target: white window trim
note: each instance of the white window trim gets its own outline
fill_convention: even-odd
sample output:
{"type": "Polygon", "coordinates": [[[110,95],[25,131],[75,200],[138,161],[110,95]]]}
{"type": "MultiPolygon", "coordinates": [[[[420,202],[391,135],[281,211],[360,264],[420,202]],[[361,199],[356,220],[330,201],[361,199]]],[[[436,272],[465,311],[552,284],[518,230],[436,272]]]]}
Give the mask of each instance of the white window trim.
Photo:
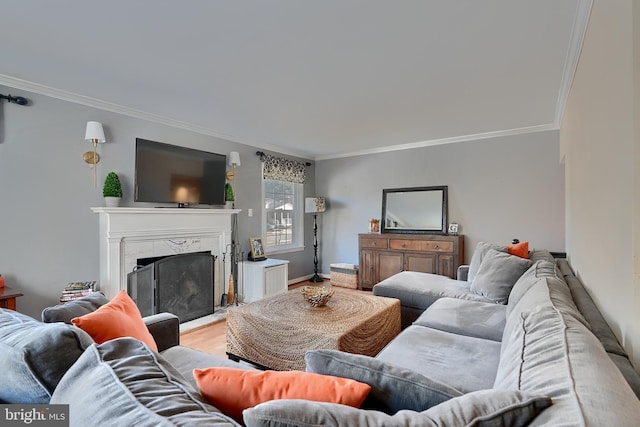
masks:
{"type": "MultiPolygon", "coordinates": [[[[297,220],[295,225],[294,234],[297,238],[293,244],[276,246],[265,246],[265,250],[268,255],[303,251],[305,249],[304,240],[304,184],[298,184],[301,186],[300,191],[297,191],[296,198],[296,203],[297,209],[296,216],[297,220]]],[[[262,217],[261,219],[262,237],[265,242],[267,241],[266,237],[267,233],[266,227],[267,219],[267,213],[265,207],[265,182],[264,178],[261,178],[261,195],[262,217]]]]}

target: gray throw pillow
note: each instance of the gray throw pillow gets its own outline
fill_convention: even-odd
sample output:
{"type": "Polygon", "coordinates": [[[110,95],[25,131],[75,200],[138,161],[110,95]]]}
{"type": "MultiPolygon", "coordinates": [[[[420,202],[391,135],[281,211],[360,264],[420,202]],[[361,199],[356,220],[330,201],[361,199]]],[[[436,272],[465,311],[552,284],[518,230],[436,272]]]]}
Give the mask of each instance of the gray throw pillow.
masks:
{"type": "Polygon", "coordinates": [[[529,425],[538,414],[551,405],[551,399],[544,397],[534,397],[515,390],[493,390],[489,389],[470,393],[447,401],[428,410],[421,412],[406,410],[400,411],[393,416],[377,411],[370,411],[329,403],[313,402],[302,400],[276,400],[260,404],[243,412],[243,419],[247,427],[281,427],[321,425],[330,427],[363,425],[370,426],[422,426],[426,427],[445,426],[505,426],[516,427],[529,425]]]}
{"type": "Polygon", "coordinates": [[[507,253],[508,251],[506,247],[498,245],[485,242],[479,242],[476,246],[471,259],[467,276],[467,282],[473,282],[477,274],[479,268],[487,252],[491,249],[507,253]]]}
{"type": "Polygon", "coordinates": [[[9,403],[48,403],[54,390],[63,376],[81,355],[86,348],[93,344],[91,337],[83,331],[73,326],[59,323],[53,324],[45,324],[12,310],[0,309],[0,365],[3,371],[0,387],[0,402],[9,403]]]}
{"type": "Polygon", "coordinates": [[[435,422],[438,426],[447,426],[460,425],[461,420],[465,426],[506,426],[515,427],[528,425],[541,412],[552,404],[552,400],[547,397],[534,396],[515,390],[504,390],[488,389],[469,393],[457,398],[452,399],[421,413],[435,422]]]}
{"type": "Polygon", "coordinates": [[[45,308],[40,315],[43,322],[48,323],[62,322],[67,324],[71,324],[71,319],[75,317],[79,317],[97,310],[101,306],[109,302],[109,300],[100,292],[93,292],[87,296],[58,305],[45,308]]]}
{"type": "Polygon", "coordinates": [[[316,350],[305,353],[306,371],[310,372],[347,378],[368,384],[372,387],[371,391],[361,407],[366,408],[373,408],[391,414],[404,409],[410,409],[416,411],[422,411],[447,400],[462,395],[460,391],[448,385],[407,369],[395,366],[371,357],[347,353],[336,350],[316,350]]]}
{"type": "Polygon", "coordinates": [[[492,300],[497,303],[506,304],[508,300],[511,290],[517,281],[533,263],[530,260],[511,255],[493,249],[489,249],[484,257],[479,269],[470,287],[471,291],[492,300]]]}
{"type": "Polygon", "coordinates": [[[202,396],[159,354],[152,351],[142,342],[132,338],[118,338],[99,345],[95,344],[89,347],[62,379],[51,398],[51,404],[69,404],[72,425],[83,426],[175,426],[239,426],[236,422],[206,402],[202,396]]]}

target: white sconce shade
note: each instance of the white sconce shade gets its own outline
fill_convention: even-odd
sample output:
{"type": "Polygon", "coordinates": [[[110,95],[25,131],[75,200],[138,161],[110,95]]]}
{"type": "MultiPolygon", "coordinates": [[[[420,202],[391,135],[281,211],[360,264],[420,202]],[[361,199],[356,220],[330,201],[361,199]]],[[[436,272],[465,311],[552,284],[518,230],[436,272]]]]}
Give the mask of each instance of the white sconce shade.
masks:
{"type": "Polygon", "coordinates": [[[235,168],[236,167],[241,165],[239,153],[234,151],[229,153],[228,165],[235,168]]]}
{"type": "Polygon", "coordinates": [[[92,121],[88,121],[86,127],[85,140],[91,142],[105,143],[106,141],[104,132],[102,124],[100,122],[92,121]]]}
{"type": "Polygon", "coordinates": [[[102,124],[99,122],[93,121],[89,121],[86,126],[85,139],[93,144],[93,151],[85,152],[82,159],[93,168],[93,173],[94,187],[97,187],[96,166],[100,159],[100,157],[96,151],[97,143],[105,143],[106,141],[102,124]]]}
{"type": "Polygon", "coordinates": [[[325,212],[326,208],[325,197],[316,197],[314,198],[305,198],[305,213],[318,213],[325,212]]]}

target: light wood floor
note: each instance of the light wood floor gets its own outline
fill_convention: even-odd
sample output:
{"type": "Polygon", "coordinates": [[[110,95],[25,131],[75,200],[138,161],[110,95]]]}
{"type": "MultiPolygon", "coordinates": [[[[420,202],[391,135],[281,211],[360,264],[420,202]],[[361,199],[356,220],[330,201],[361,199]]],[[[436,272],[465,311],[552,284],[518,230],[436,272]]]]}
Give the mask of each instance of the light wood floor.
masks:
{"type": "Polygon", "coordinates": [[[212,324],[206,325],[200,328],[181,334],[180,340],[181,345],[226,358],[226,320],[222,320],[212,324]]]}
{"type": "MultiPolygon", "coordinates": [[[[226,321],[223,320],[183,333],[180,338],[181,345],[226,358],[226,321]]],[[[289,290],[297,288],[302,286],[312,284],[307,281],[294,284],[289,286],[289,290]]]]}

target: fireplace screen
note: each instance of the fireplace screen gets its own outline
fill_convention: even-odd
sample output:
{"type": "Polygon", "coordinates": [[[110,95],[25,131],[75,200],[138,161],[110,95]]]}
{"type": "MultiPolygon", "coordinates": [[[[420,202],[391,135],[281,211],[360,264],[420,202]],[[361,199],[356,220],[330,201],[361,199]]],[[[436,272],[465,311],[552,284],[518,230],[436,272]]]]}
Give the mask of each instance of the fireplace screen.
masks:
{"type": "Polygon", "coordinates": [[[209,253],[191,253],[165,257],[140,268],[127,275],[128,293],[136,303],[143,316],[164,312],[170,312],[179,317],[181,323],[214,313],[214,257],[209,253]]]}

